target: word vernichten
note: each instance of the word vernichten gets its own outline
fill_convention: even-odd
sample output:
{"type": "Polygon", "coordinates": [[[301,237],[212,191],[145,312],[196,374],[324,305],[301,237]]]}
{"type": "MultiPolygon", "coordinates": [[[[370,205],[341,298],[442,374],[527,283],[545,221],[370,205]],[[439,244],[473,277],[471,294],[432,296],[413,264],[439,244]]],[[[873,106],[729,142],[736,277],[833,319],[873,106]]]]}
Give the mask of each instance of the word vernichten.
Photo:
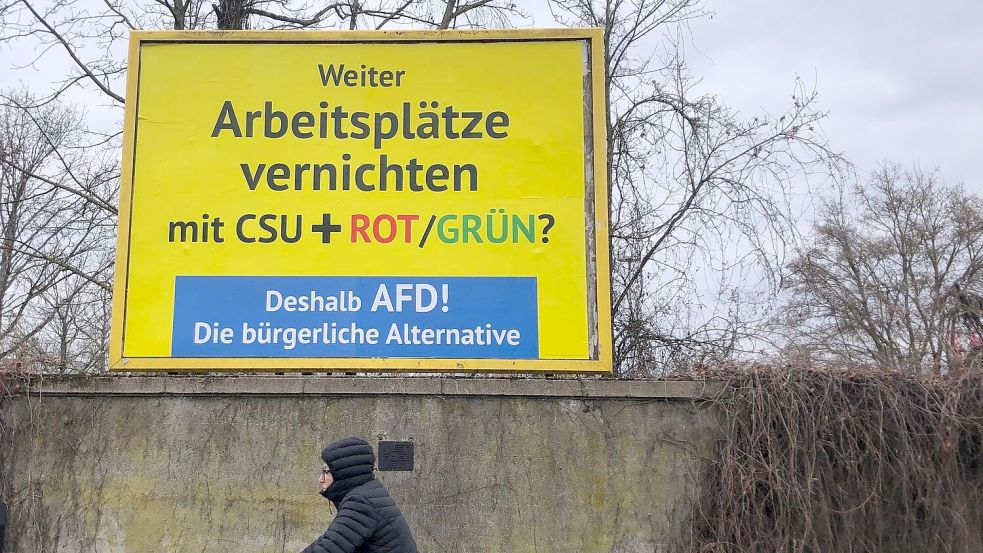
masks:
{"type": "Polygon", "coordinates": [[[326,162],[255,164],[239,163],[247,187],[254,192],[261,183],[273,191],[301,190],[358,191],[367,192],[404,191],[419,192],[427,190],[432,192],[467,191],[474,192],[478,190],[478,168],[473,163],[449,164],[437,162],[425,165],[414,158],[405,163],[392,163],[386,154],[380,154],[374,162],[352,162],[351,154],[346,153],[341,156],[341,162],[326,162]]]}

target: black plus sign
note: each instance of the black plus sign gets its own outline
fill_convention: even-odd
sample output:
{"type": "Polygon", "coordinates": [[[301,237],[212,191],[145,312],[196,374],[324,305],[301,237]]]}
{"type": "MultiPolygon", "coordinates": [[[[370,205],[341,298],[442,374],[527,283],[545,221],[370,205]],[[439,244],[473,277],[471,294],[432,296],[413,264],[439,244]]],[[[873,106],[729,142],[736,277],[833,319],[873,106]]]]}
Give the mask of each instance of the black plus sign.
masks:
{"type": "Polygon", "coordinates": [[[316,224],[311,227],[312,232],[316,232],[321,233],[322,243],[331,243],[331,235],[336,232],[340,232],[342,228],[341,225],[335,224],[331,224],[331,215],[326,213],[322,215],[322,220],[321,224],[316,224]]]}

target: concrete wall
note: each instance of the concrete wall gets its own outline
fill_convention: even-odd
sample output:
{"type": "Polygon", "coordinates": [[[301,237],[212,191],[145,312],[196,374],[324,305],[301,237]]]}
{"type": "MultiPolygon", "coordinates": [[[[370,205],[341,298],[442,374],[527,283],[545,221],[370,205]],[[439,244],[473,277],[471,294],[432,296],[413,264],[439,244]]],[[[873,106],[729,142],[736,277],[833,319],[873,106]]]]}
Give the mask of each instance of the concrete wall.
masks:
{"type": "Polygon", "coordinates": [[[413,441],[417,452],[414,472],[377,472],[408,518],[422,553],[510,552],[647,553],[660,550],[669,530],[669,512],[686,504],[686,494],[716,438],[716,420],[696,399],[704,391],[699,384],[588,380],[359,378],[298,376],[118,377],[48,381],[30,395],[5,399],[0,407],[0,497],[8,504],[7,552],[292,552],[301,550],[325,529],[333,515],[330,504],[315,493],[320,450],[329,440],[359,434],[374,444],[380,439],[413,441]]]}

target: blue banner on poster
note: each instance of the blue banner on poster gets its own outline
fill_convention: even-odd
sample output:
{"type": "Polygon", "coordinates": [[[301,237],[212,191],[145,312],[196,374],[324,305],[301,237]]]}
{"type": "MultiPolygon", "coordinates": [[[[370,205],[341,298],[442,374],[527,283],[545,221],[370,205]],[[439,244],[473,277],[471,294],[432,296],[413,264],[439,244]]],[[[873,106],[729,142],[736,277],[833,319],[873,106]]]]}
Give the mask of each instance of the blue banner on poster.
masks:
{"type": "Polygon", "coordinates": [[[176,281],[171,355],[178,357],[395,357],[418,358],[537,359],[539,351],[536,277],[373,277],[177,276],[176,281]]]}

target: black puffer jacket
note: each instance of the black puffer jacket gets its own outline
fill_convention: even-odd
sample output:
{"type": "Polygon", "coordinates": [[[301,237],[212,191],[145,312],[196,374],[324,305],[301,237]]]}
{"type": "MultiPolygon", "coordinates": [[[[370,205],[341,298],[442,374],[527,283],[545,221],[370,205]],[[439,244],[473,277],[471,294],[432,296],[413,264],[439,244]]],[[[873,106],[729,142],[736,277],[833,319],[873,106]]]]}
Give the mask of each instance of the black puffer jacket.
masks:
{"type": "Polygon", "coordinates": [[[336,516],[325,533],[303,551],[303,553],[417,553],[417,548],[407,523],[382,483],[375,479],[372,473],[375,459],[371,446],[360,438],[347,438],[329,445],[322,453],[322,458],[331,470],[334,482],[321,494],[334,503],[338,511],[336,516]]]}

